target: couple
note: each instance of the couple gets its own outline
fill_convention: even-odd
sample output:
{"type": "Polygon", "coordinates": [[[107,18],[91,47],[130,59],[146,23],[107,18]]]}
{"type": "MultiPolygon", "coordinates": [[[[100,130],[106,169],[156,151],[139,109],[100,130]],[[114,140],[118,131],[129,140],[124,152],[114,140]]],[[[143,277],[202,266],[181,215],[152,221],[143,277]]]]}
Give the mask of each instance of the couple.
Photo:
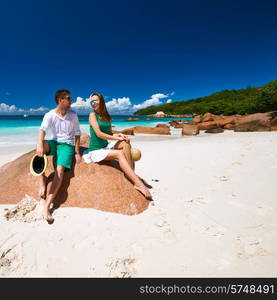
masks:
{"type": "MultiPolygon", "coordinates": [[[[52,223],[54,219],[51,214],[50,207],[58,191],[62,184],[64,172],[68,171],[71,169],[74,156],[77,164],[81,162],[82,158],[80,154],[80,137],[81,133],[77,114],[70,109],[72,99],[69,90],[60,90],[55,93],[56,108],[45,114],[42,123],[40,127],[36,152],[38,156],[51,155],[55,157],[54,161],[55,173],[54,178],[49,192],[46,198],[46,176],[42,173],[39,194],[40,197],[46,199],[43,211],[43,217],[48,223],[52,223]],[[46,130],[51,130],[53,135],[51,140],[45,140],[46,130]]],[[[112,119],[107,110],[103,96],[98,93],[93,93],[90,97],[90,103],[93,111],[89,115],[90,135],[90,142],[89,147],[83,156],[85,163],[98,162],[104,160],[117,160],[122,170],[130,179],[134,183],[134,187],[144,195],[147,199],[151,199],[151,194],[142,181],[134,172],[134,164],[129,151],[124,151],[125,147],[130,147],[130,142],[128,136],[121,133],[117,134],[112,134],[112,127],[111,123],[112,119]]]]}

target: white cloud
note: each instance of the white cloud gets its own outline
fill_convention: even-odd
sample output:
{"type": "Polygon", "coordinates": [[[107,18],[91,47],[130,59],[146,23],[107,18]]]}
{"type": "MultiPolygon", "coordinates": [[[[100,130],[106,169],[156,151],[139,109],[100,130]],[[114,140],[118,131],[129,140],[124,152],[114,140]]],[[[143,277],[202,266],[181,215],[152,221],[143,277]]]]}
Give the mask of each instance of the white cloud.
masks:
{"type": "Polygon", "coordinates": [[[164,103],[159,99],[167,98],[169,96],[161,93],[157,93],[157,94],[152,95],[150,99],[146,100],[140,104],[134,105],[133,104],[133,109],[136,110],[142,109],[152,105],[160,105],[164,103]]]}
{"type": "MultiPolygon", "coordinates": [[[[173,101],[170,99],[165,99],[169,97],[169,94],[157,93],[151,96],[151,98],[146,100],[139,104],[132,104],[130,97],[113,98],[109,101],[106,101],[106,106],[110,114],[131,114],[136,111],[140,109],[145,108],[152,105],[160,105],[165,103],[160,99],[166,100],[166,103],[170,103],[173,101]]],[[[19,108],[14,105],[9,105],[4,103],[0,103],[0,114],[42,114],[50,110],[43,106],[36,108],[31,108],[26,110],[19,108]]],[[[92,109],[88,98],[85,99],[79,96],[76,98],[76,102],[71,103],[71,108],[78,113],[89,113],[92,109]]],[[[173,91],[170,95],[172,95],[173,91]]]]}
{"type": "MultiPolygon", "coordinates": [[[[107,110],[108,110],[110,114],[128,114],[132,113],[132,104],[129,97],[124,97],[120,98],[112,98],[112,100],[104,102],[106,103],[107,110]]],[[[76,102],[75,102],[71,104],[71,108],[77,112],[83,113],[87,113],[91,111],[93,111],[89,102],[89,98],[85,99],[84,101],[82,97],[77,97],[76,102]]]]}
{"type": "Polygon", "coordinates": [[[132,106],[131,102],[129,97],[124,97],[120,98],[112,98],[112,100],[105,103],[108,110],[111,114],[131,112],[132,106]]]}
{"type": "Polygon", "coordinates": [[[17,112],[21,109],[18,108],[14,105],[8,105],[4,103],[0,103],[0,112],[5,112],[9,113],[13,112],[17,112]]]}
{"type": "Polygon", "coordinates": [[[14,105],[9,105],[4,103],[0,103],[0,114],[21,114],[25,113],[36,114],[40,114],[49,110],[48,108],[44,107],[40,107],[36,109],[32,108],[25,110],[21,108],[19,108],[14,105]]]}
{"type": "MultiPolygon", "coordinates": [[[[130,97],[113,98],[109,101],[106,101],[106,106],[110,114],[131,114],[136,111],[140,109],[145,108],[152,105],[160,105],[164,103],[161,99],[169,98],[169,94],[157,93],[151,96],[151,98],[146,100],[139,104],[132,104],[130,97]]],[[[89,102],[89,98],[86,98],[85,100],[81,97],[77,97],[76,102],[72,103],[71,108],[77,112],[84,113],[91,111],[91,107],[89,102]]],[[[165,103],[169,103],[173,100],[169,99],[165,103]]]]}
{"type": "Polygon", "coordinates": [[[71,106],[72,109],[77,112],[87,112],[91,111],[91,107],[89,102],[89,98],[86,98],[86,100],[83,100],[83,98],[78,96],[76,99],[76,102],[72,103],[71,106]]]}
{"type": "Polygon", "coordinates": [[[36,109],[30,108],[29,111],[32,112],[39,112],[48,111],[49,109],[45,107],[42,106],[36,109]]]}
{"type": "Polygon", "coordinates": [[[170,96],[172,96],[176,93],[174,91],[170,93],[170,96]]]}

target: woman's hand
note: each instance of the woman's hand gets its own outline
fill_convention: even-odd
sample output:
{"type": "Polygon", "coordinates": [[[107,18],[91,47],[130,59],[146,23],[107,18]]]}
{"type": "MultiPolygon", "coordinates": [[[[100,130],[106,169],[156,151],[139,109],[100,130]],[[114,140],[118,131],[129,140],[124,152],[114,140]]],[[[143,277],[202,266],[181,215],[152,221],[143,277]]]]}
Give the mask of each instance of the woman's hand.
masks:
{"type": "Polygon", "coordinates": [[[128,136],[121,133],[117,133],[119,134],[115,134],[116,136],[122,138],[119,140],[124,141],[128,142],[129,141],[129,137],[128,136]]]}
{"type": "Polygon", "coordinates": [[[129,138],[128,135],[122,135],[124,136],[124,140],[128,143],[129,142],[129,138]]]}

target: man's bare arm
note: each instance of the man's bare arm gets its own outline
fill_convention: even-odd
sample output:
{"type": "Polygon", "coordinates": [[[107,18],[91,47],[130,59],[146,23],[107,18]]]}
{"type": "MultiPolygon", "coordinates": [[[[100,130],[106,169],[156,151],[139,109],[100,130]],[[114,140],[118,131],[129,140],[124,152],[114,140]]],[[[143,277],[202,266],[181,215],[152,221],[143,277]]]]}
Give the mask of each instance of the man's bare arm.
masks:
{"type": "Polygon", "coordinates": [[[39,132],[38,138],[37,149],[36,151],[37,155],[42,157],[44,154],[44,147],[43,143],[44,143],[45,134],[46,134],[44,130],[40,129],[39,132]]]}

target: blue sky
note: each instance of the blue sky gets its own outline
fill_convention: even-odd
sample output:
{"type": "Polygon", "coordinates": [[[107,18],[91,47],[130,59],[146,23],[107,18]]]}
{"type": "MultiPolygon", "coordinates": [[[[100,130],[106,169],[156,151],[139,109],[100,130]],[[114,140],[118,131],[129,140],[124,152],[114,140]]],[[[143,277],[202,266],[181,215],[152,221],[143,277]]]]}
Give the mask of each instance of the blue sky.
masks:
{"type": "Polygon", "coordinates": [[[276,1],[250,1],[246,0],[224,1],[180,1],[142,1],[63,1],[59,0],[35,1],[2,1],[0,5],[1,62],[0,73],[0,113],[25,110],[42,107],[54,108],[54,94],[57,89],[66,88],[71,90],[75,102],[78,97],[79,107],[86,107],[86,98],[93,92],[100,92],[105,96],[110,111],[116,113],[126,113],[147,105],[184,100],[205,96],[223,89],[235,89],[262,85],[277,78],[277,35],[276,1]]]}

